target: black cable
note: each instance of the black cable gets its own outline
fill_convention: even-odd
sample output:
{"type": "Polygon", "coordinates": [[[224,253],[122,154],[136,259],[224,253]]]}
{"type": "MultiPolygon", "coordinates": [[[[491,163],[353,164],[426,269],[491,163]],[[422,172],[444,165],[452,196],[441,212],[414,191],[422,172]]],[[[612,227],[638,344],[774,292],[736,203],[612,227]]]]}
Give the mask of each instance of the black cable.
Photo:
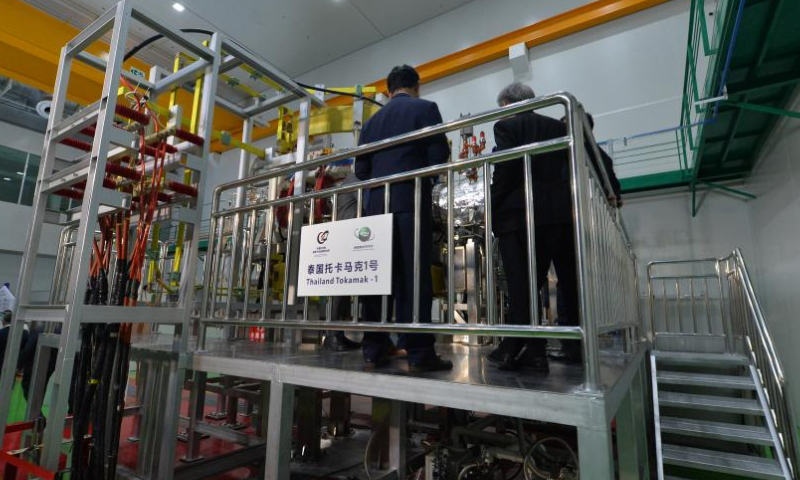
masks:
{"type": "MultiPolygon", "coordinates": [[[[295,81],[300,87],[312,90],[333,94],[347,96],[360,99],[374,104],[383,108],[384,104],[366,96],[357,94],[346,93],[305,84],[295,81]]],[[[140,51],[147,46],[164,37],[162,34],[158,34],[146,39],[134,47],[124,55],[124,61],[128,60],[140,51]]],[[[213,35],[213,32],[204,29],[190,28],[179,29],[181,32],[188,33],[201,33],[209,36],[213,35]]]]}
{"type": "MultiPolygon", "coordinates": [[[[163,38],[163,34],[158,34],[148,38],[137,45],[124,55],[124,60],[127,61],[128,60],[137,53],[144,48],[154,42],[162,38],[163,38]]],[[[190,28],[179,29],[181,32],[188,33],[199,33],[204,34],[209,36],[213,35],[213,32],[204,29],[190,28]]]]}
{"type": "Polygon", "coordinates": [[[354,94],[327,89],[320,87],[313,86],[305,84],[295,80],[295,83],[304,88],[308,89],[322,92],[332,94],[347,96],[364,100],[374,104],[383,108],[384,104],[366,96],[357,94],[354,94]]]}

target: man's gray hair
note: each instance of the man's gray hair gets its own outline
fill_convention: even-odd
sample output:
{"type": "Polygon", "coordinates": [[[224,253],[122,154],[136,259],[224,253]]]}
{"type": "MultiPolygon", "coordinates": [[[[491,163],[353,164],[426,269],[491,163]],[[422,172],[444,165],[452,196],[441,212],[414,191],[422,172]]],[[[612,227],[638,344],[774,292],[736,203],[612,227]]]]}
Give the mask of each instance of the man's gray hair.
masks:
{"type": "Polygon", "coordinates": [[[497,102],[499,106],[502,106],[534,98],[535,96],[534,90],[531,87],[520,82],[515,82],[502,89],[497,98],[497,102]]]}

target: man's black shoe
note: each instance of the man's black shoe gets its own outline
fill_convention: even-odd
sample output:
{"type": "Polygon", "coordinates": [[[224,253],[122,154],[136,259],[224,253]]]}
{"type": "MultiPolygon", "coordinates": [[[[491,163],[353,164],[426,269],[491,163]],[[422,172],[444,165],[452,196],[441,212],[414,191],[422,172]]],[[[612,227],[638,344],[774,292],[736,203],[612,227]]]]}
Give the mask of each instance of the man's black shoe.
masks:
{"type": "Polygon", "coordinates": [[[443,359],[439,355],[432,358],[416,364],[409,364],[409,371],[414,373],[425,372],[447,371],[452,370],[453,366],[452,361],[443,359]]]}
{"type": "Polygon", "coordinates": [[[323,346],[326,350],[334,352],[342,352],[356,350],[361,347],[360,343],[355,342],[342,335],[327,335],[323,343],[323,346]]]}
{"type": "Polygon", "coordinates": [[[538,372],[545,373],[549,372],[549,363],[547,354],[543,344],[542,346],[528,344],[523,351],[517,360],[520,367],[538,372]]]}
{"type": "Polygon", "coordinates": [[[517,370],[519,367],[516,360],[516,356],[505,350],[498,348],[487,355],[487,359],[498,366],[498,369],[512,371],[517,370]]]}
{"type": "Polygon", "coordinates": [[[381,368],[387,366],[391,361],[391,356],[385,352],[378,357],[373,359],[369,359],[365,358],[365,370],[373,370],[381,368]]]}
{"type": "Polygon", "coordinates": [[[562,342],[562,351],[564,355],[565,360],[572,363],[582,363],[583,357],[582,346],[580,341],[571,341],[567,342],[562,342]]]}
{"type": "Polygon", "coordinates": [[[523,357],[520,359],[519,364],[522,368],[532,370],[536,372],[545,373],[549,373],[549,363],[548,359],[546,355],[526,357],[523,353],[523,357]]]}

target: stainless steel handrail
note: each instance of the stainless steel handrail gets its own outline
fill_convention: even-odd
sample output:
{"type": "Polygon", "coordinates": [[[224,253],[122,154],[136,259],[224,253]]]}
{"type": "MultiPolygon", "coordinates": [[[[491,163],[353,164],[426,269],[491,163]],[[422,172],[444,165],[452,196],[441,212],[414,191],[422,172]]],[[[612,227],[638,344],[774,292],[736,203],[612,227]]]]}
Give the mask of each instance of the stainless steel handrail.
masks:
{"type": "MultiPolygon", "coordinates": [[[[776,457],[788,478],[796,478],[796,470],[799,459],[795,425],[785,373],[741,251],[738,247],[727,257],[689,260],[653,261],[647,265],[650,315],[650,335],[656,339],[656,348],[660,348],[659,335],[680,337],[687,342],[694,337],[711,336],[724,339],[726,353],[744,353],[758,373],[757,378],[767,395],[763,398],[769,403],[767,424],[777,438],[779,450],[776,457]],[[691,308],[693,329],[680,322],[680,316],[677,330],[670,330],[670,317],[667,305],[669,298],[666,288],[666,281],[675,282],[676,288],[675,302],[677,311],[681,309],[680,281],[703,281],[700,300],[704,303],[708,330],[698,329],[698,319],[702,320],[704,315],[695,316],[694,302],[691,308]],[[709,305],[709,278],[719,285],[719,315],[724,331],[711,331],[712,320],[716,317],[709,305]],[[702,273],[664,275],[653,275],[655,267],[670,266],[702,266],[706,271],[714,270],[713,274],[702,273]],[[664,312],[657,312],[656,297],[661,292],[664,312]],[[660,330],[655,323],[659,315],[663,315],[665,330],[660,330]],[[663,291],[657,292],[657,286],[663,286],[663,291]]],[[[690,291],[691,302],[695,301],[695,290],[690,291]]]]}
{"type": "MultiPolygon", "coordinates": [[[[211,214],[212,218],[226,217],[238,213],[244,213],[267,208],[302,202],[319,198],[326,198],[338,194],[353,192],[364,189],[380,187],[390,183],[412,180],[416,178],[432,176],[452,170],[463,170],[487,163],[499,163],[519,158],[527,153],[538,154],[567,148],[570,142],[569,136],[555,139],[539,142],[499,152],[427,167],[397,174],[382,177],[375,179],[361,181],[341,186],[328,188],[324,190],[306,192],[299,195],[288,196],[244,206],[231,208],[221,211],[214,210],[211,214]]],[[[301,169],[296,167],[292,167],[290,174],[301,169]]]]}
{"type": "Polygon", "coordinates": [[[738,247],[727,257],[720,261],[731,261],[734,265],[732,290],[737,287],[741,288],[743,296],[740,300],[744,302],[750,315],[731,307],[732,314],[737,313],[742,314],[737,325],[741,330],[735,333],[742,336],[747,353],[755,367],[761,372],[760,379],[767,393],[772,415],[777,427],[784,452],[779,458],[785,455],[792,478],[796,478],[798,461],[800,460],[796,436],[797,432],[785,374],[771,334],[741,251],[738,247]]]}
{"type": "MultiPolygon", "coordinates": [[[[599,386],[599,356],[598,335],[618,330],[638,331],[640,324],[634,255],[621,218],[605,197],[614,194],[593,140],[590,127],[580,104],[568,93],[558,93],[533,99],[311,160],[298,157],[298,163],[271,168],[258,175],[222,184],[214,190],[208,251],[213,253],[206,266],[206,288],[201,309],[201,349],[206,326],[266,326],[275,328],[308,329],[376,330],[398,332],[424,332],[436,333],[583,339],[587,390],[597,390],[599,386]],[[291,234],[303,224],[302,205],[320,198],[336,198],[343,193],[357,192],[360,205],[364,190],[414,180],[416,218],[423,207],[420,201],[421,179],[445,173],[452,183],[453,172],[480,166],[487,172],[490,164],[532,156],[561,149],[568,150],[575,230],[576,258],[579,293],[579,326],[569,327],[539,326],[536,320],[537,312],[533,311],[530,325],[520,326],[476,324],[456,324],[452,317],[444,324],[419,323],[418,307],[414,308],[413,323],[405,324],[383,322],[335,321],[315,321],[308,318],[308,308],[303,301],[302,319],[291,319],[299,310],[287,308],[295,303],[288,293],[290,272],[298,267],[287,260],[280,319],[272,319],[266,304],[269,279],[265,279],[262,293],[261,318],[249,318],[249,305],[234,308],[232,291],[237,288],[250,290],[249,279],[241,279],[241,248],[235,245],[230,248],[230,261],[223,259],[223,243],[253,236],[240,233],[239,229],[254,228],[264,216],[270,230],[276,208],[290,206],[287,217],[288,227],[287,252],[296,249],[299,236],[291,234]],[[495,153],[314,192],[303,192],[295,186],[295,195],[249,204],[238,203],[233,208],[220,208],[222,192],[272,182],[274,194],[275,180],[342,160],[422,139],[554,105],[562,105],[567,113],[566,136],[495,153]],[[624,278],[616,283],[613,278],[624,278]]],[[[527,225],[533,227],[533,183],[527,180],[525,187],[527,225]]],[[[419,268],[414,271],[414,299],[419,298],[419,268]]],[[[495,289],[493,273],[486,278],[487,291],[495,289]]],[[[449,311],[452,315],[452,282],[448,282],[449,311]]],[[[453,265],[452,248],[448,248],[448,270],[453,265]]],[[[268,252],[272,241],[271,232],[264,237],[268,252]]],[[[532,282],[532,306],[538,290],[532,282]]],[[[416,227],[414,237],[417,246],[420,235],[416,227]]],[[[390,188],[385,188],[385,199],[388,203],[390,188]]]]}
{"type": "MultiPolygon", "coordinates": [[[[478,114],[470,115],[448,122],[414,131],[409,133],[374,142],[340,152],[287,166],[282,166],[266,169],[258,175],[221,184],[215,188],[212,206],[212,211],[218,210],[221,192],[254,183],[261,182],[277,177],[286,176],[302,170],[312,170],[317,167],[335,162],[378,151],[405,143],[509,117],[521,113],[537,110],[556,105],[578,104],[577,100],[571,95],[564,91],[519,102],[478,114]]],[[[598,160],[597,165],[601,166],[604,181],[604,185],[609,193],[613,191],[608,180],[608,175],[602,162],[598,160]]],[[[567,125],[568,135],[572,125],[567,125]]],[[[588,119],[584,125],[588,126],[588,119]]]]}

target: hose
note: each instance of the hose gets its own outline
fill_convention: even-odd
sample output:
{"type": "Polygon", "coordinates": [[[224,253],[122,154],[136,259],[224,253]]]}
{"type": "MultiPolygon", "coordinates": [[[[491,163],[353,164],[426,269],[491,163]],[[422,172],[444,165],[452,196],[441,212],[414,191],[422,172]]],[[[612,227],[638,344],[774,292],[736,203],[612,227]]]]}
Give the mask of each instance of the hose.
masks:
{"type": "Polygon", "coordinates": [[[476,464],[470,464],[463,467],[459,474],[457,478],[457,480],[464,480],[465,477],[466,479],[466,474],[474,468],[479,467],[482,465],[478,463],[474,463],[476,464]]]}
{"type": "Polygon", "coordinates": [[[524,480],[533,480],[536,478],[543,480],[552,480],[552,477],[548,473],[540,471],[533,460],[533,453],[537,448],[547,442],[554,442],[559,444],[567,450],[571,456],[575,465],[576,473],[578,473],[578,458],[575,452],[567,442],[558,437],[545,437],[534,444],[524,458],[523,463],[524,480]]]}
{"type": "Polygon", "coordinates": [[[365,448],[365,454],[363,463],[365,472],[368,480],[373,480],[369,463],[370,454],[372,447],[373,442],[379,432],[383,431],[388,426],[389,422],[389,415],[387,415],[377,424],[369,439],[365,448]]]}

